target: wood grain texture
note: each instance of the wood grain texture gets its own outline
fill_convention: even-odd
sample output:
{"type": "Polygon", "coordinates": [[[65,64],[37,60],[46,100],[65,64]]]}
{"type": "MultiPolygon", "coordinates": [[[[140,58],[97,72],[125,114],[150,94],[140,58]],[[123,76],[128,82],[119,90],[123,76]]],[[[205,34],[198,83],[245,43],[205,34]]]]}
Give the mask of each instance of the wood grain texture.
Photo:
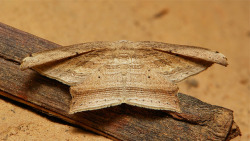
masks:
{"type": "Polygon", "coordinates": [[[21,69],[31,68],[48,77],[59,81],[71,86],[70,91],[72,96],[72,100],[69,113],[74,113],[83,111],[92,110],[118,105],[124,103],[141,107],[159,110],[166,110],[176,112],[180,112],[179,101],[176,95],[178,92],[178,88],[175,83],[183,80],[204,70],[215,63],[227,65],[226,57],[221,53],[198,47],[179,45],[148,41],[134,42],[122,40],[113,42],[92,42],[58,48],[33,54],[29,57],[24,58],[21,65],[21,69]]]}
{"type": "Polygon", "coordinates": [[[0,83],[1,95],[29,105],[46,113],[52,115],[100,134],[115,140],[228,140],[240,134],[239,129],[233,121],[233,112],[228,109],[208,104],[197,99],[180,93],[177,95],[180,102],[181,113],[177,114],[163,111],[153,110],[131,106],[125,104],[104,109],[77,113],[72,115],[68,114],[71,97],[69,93],[69,87],[59,82],[42,76],[32,70],[27,70],[23,71],[19,70],[19,66],[21,59],[29,54],[34,50],[38,50],[41,51],[50,48],[55,48],[59,46],[53,43],[29,34],[2,24],[0,24],[0,52],[1,56],[0,61],[0,83]],[[30,42],[23,41],[24,39],[33,40],[30,42]]]}

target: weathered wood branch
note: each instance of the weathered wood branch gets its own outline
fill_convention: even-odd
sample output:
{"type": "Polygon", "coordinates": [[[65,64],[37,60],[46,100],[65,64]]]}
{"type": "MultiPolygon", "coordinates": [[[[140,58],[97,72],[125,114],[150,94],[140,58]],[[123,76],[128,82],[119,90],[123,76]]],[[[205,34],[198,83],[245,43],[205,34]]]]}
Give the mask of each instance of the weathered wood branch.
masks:
{"type": "Polygon", "coordinates": [[[14,100],[28,105],[50,115],[55,116],[64,120],[115,140],[229,140],[239,135],[240,135],[240,130],[233,120],[233,111],[225,108],[208,104],[190,96],[179,93],[178,96],[180,103],[182,113],[178,114],[165,111],[153,110],[130,106],[125,104],[118,106],[97,110],[78,113],[72,115],[68,114],[71,97],[69,93],[68,86],[40,75],[32,70],[21,71],[19,68],[20,63],[22,59],[32,53],[61,46],[59,45],[19,30],[0,23],[0,94],[14,100]]]}

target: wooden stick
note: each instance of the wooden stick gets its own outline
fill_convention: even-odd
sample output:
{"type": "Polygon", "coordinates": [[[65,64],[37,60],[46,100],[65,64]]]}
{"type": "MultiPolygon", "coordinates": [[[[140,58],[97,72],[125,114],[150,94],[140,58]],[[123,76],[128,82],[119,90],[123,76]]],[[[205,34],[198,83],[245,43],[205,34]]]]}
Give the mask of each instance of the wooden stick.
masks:
{"type": "Polygon", "coordinates": [[[71,97],[69,93],[69,87],[59,82],[40,75],[32,70],[21,71],[19,68],[20,63],[22,59],[32,53],[49,49],[60,47],[59,45],[19,30],[0,23],[0,94],[16,101],[26,104],[43,112],[49,115],[53,115],[66,121],[80,126],[114,140],[229,140],[239,135],[240,135],[240,130],[233,120],[233,113],[231,110],[221,107],[208,104],[201,101],[193,97],[183,94],[178,94],[182,113],[178,114],[171,112],[147,109],[131,106],[125,104],[118,106],[97,110],[78,113],[72,115],[68,114],[71,97]]]}

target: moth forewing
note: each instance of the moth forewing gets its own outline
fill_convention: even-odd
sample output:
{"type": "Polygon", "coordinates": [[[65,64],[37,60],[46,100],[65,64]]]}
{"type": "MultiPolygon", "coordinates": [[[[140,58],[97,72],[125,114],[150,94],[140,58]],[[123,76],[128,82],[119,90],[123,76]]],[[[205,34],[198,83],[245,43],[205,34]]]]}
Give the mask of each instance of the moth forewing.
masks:
{"type": "Polygon", "coordinates": [[[146,48],[150,48],[169,53],[176,54],[192,58],[201,59],[210,62],[216,63],[221,65],[226,66],[228,65],[227,60],[227,58],[222,54],[217,51],[212,51],[208,49],[200,47],[183,45],[172,44],[159,42],[149,41],[144,41],[142,42],[135,42],[139,45],[137,46],[142,46],[146,48]]]}
{"type": "Polygon", "coordinates": [[[106,47],[111,45],[111,43],[109,42],[88,42],[90,43],[85,43],[72,45],[68,46],[61,47],[49,50],[36,53],[34,53],[28,57],[24,58],[20,67],[22,70],[45,64],[56,61],[69,58],[75,56],[82,55],[80,54],[85,54],[92,51],[100,49],[105,49],[106,47]]]}

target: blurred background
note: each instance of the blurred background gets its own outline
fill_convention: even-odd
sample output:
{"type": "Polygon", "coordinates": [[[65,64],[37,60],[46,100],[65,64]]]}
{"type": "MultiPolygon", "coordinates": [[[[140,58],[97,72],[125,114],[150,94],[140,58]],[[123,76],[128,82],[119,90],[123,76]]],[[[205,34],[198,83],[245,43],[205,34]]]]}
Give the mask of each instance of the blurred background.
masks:
{"type": "MultiPolygon", "coordinates": [[[[226,67],[215,65],[204,72],[188,79],[180,83],[180,92],[190,95],[210,104],[222,106],[230,109],[234,111],[234,117],[242,132],[242,137],[236,137],[235,141],[240,140],[245,141],[250,140],[250,69],[250,1],[246,0],[214,0],[210,1],[206,0],[189,0],[185,1],[177,0],[139,0],[135,1],[129,0],[122,0],[118,1],[112,0],[41,0],[34,1],[30,0],[0,0],[0,22],[1,22],[59,44],[62,45],[68,45],[86,42],[99,41],[112,41],[121,40],[142,41],[146,40],[205,47],[223,53],[228,59],[229,65],[226,67]]],[[[63,122],[56,122],[32,111],[22,106],[18,106],[5,99],[0,99],[0,139],[7,140],[96,140],[110,140],[88,131],[71,126],[63,122]]]]}

